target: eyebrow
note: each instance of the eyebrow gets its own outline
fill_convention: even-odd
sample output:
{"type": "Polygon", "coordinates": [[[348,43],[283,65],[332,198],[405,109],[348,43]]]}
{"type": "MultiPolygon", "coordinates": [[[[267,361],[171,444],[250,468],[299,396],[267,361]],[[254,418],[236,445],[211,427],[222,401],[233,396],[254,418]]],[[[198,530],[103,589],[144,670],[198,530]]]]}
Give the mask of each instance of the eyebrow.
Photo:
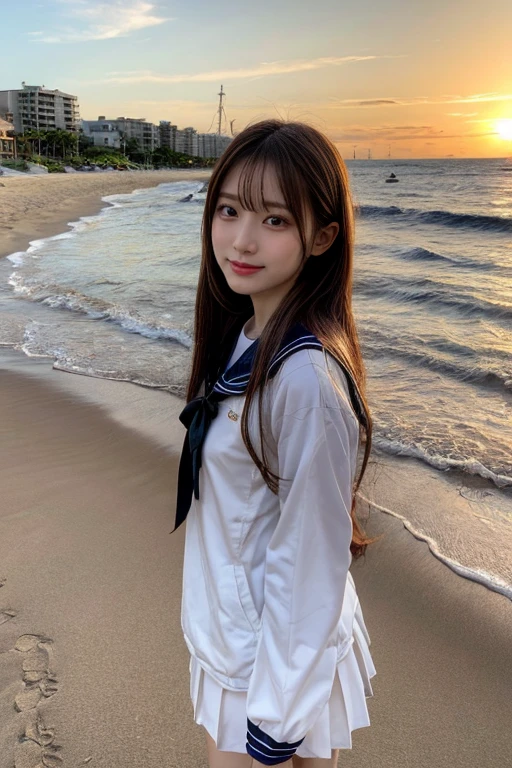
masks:
{"type": "MultiPolygon", "coordinates": [[[[278,201],[265,201],[264,199],[263,204],[268,208],[272,208],[272,207],[281,209],[290,212],[284,203],[276,202],[278,201]]],[[[219,198],[222,197],[230,199],[239,202],[239,198],[235,195],[221,191],[219,194],[219,198]]]]}

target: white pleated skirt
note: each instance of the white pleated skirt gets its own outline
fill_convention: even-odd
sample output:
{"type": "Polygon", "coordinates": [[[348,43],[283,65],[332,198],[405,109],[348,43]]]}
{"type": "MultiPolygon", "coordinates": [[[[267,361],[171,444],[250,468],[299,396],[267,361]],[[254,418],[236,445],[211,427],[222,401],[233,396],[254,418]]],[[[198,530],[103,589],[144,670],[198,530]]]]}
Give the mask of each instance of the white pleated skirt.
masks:
{"type": "MultiPolygon", "coordinates": [[[[297,756],[305,758],[330,758],[332,749],[352,749],[351,732],[357,729],[369,726],[370,722],[366,699],[374,695],[370,680],[376,673],[369,648],[370,641],[359,603],[354,616],[353,642],[348,652],[338,664],[331,695],[319,717],[297,750],[297,756]]],[[[190,662],[190,693],[194,709],[194,719],[196,723],[204,726],[220,751],[246,753],[247,716],[246,711],[246,692],[224,689],[191,655],[190,662]]]]}

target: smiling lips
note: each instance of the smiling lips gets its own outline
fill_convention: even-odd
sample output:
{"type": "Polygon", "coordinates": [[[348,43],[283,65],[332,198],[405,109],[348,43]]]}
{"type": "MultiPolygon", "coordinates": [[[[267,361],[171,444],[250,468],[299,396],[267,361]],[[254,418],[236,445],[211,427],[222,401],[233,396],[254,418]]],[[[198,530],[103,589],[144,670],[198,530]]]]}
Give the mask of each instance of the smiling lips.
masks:
{"type": "Polygon", "coordinates": [[[248,275],[253,274],[264,268],[257,266],[253,266],[235,261],[229,261],[231,267],[236,274],[243,275],[248,275]]]}

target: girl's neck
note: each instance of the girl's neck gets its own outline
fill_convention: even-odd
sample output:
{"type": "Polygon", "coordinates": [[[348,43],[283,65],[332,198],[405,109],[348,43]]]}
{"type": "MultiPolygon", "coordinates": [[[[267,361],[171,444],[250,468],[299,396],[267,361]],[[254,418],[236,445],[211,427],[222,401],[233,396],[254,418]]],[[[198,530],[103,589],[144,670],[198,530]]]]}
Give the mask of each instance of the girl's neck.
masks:
{"type": "Polygon", "coordinates": [[[257,328],[255,322],[255,317],[254,315],[245,323],[243,331],[245,335],[248,339],[254,340],[258,338],[261,334],[262,330],[257,328]]]}
{"type": "Polygon", "coordinates": [[[251,298],[253,304],[254,314],[246,323],[244,327],[244,332],[247,337],[253,340],[259,338],[270,318],[281,302],[283,295],[279,294],[271,297],[267,295],[265,297],[257,295],[251,298]]]}

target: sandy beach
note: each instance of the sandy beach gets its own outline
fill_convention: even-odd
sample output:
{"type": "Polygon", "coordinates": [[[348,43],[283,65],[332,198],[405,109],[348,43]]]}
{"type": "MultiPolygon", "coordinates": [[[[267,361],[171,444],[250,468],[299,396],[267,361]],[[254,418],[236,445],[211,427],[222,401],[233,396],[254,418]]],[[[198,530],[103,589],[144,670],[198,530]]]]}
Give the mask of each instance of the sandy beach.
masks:
{"type": "Polygon", "coordinates": [[[100,198],[114,194],[127,194],[135,190],[155,186],[161,183],[184,180],[207,181],[212,171],[177,171],[159,170],[154,171],[87,173],[63,174],[59,173],[10,177],[4,176],[0,177],[0,257],[19,251],[27,249],[31,240],[49,237],[65,231],[68,222],[77,220],[82,216],[96,215],[105,204],[100,198]]]}
{"type": "MultiPolygon", "coordinates": [[[[181,634],[180,611],[184,526],[173,535],[176,472],[183,433],[177,417],[184,403],[173,395],[124,382],[95,379],[54,370],[49,360],[26,357],[22,352],[0,348],[0,768],[79,768],[207,768],[203,729],[193,723],[189,690],[188,653],[181,634]]],[[[351,566],[372,643],[371,649],[377,672],[369,705],[371,727],[353,732],[353,750],[340,753],[339,765],[369,768],[506,768],[511,755],[510,701],[512,693],[512,604],[507,597],[460,576],[433,556],[426,542],[417,540],[388,509],[398,515],[413,504],[459,505],[462,520],[465,501],[456,491],[457,478],[438,473],[411,459],[394,459],[376,454],[363,482],[362,495],[378,506],[360,505],[360,517],[369,536],[385,535],[351,566]]],[[[208,179],[209,173],[163,172],[79,175],[3,179],[0,189],[0,256],[27,248],[29,241],[63,232],[68,222],[101,210],[101,197],[180,178],[208,179]]],[[[478,480],[465,478],[466,485],[478,486],[478,480]]]]}

